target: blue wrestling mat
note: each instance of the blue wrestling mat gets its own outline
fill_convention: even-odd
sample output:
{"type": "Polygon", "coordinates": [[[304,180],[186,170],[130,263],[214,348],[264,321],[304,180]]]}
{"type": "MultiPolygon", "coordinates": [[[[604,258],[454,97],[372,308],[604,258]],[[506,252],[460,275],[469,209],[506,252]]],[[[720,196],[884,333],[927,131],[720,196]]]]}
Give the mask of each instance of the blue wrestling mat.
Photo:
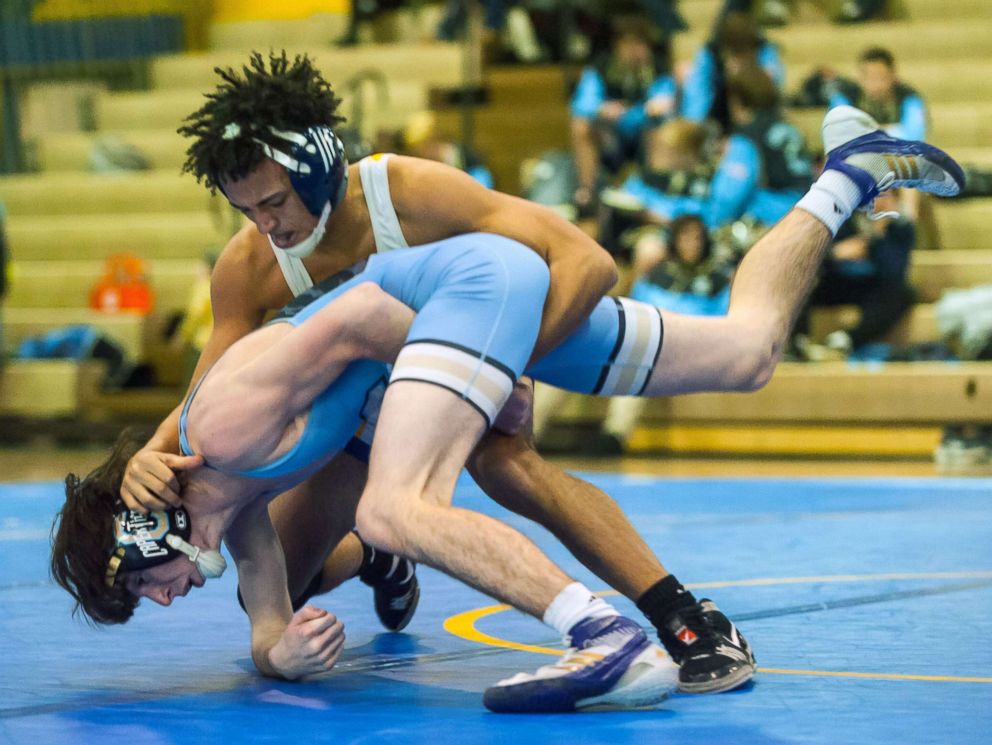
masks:
{"type": "MultiPolygon", "coordinates": [[[[761,671],[749,688],[724,695],[674,697],[654,711],[547,716],[504,716],[485,711],[480,692],[497,679],[547,663],[555,641],[549,629],[436,572],[422,569],[423,598],[407,634],[385,634],[378,628],[368,588],[355,581],[315,602],[344,618],[348,639],[344,659],[332,674],[298,685],[259,678],[248,657],[248,624],[234,600],[234,572],[164,609],[145,601],[127,626],[95,630],[70,617],[70,599],[47,576],[48,530],[63,497],[58,483],[0,485],[0,743],[416,743],[474,745],[485,743],[692,743],[865,743],[898,745],[992,743],[992,479],[678,479],[597,474],[589,477],[616,498],[668,567],[701,596],[712,597],[735,620],[753,644],[761,671]]],[[[508,518],[592,589],[604,589],[543,531],[514,516],[508,518]]],[[[455,503],[506,517],[470,483],[463,483],[455,503]]],[[[643,623],[630,601],[620,598],[617,606],[643,623]]]]}

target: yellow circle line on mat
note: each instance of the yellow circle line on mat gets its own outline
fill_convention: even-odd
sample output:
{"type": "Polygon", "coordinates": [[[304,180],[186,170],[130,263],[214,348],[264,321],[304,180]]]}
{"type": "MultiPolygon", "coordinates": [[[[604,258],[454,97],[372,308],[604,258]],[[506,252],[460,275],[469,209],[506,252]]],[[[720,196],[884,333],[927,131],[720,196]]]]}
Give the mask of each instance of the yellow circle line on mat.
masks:
{"type": "MultiPolygon", "coordinates": [[[[714,582],[685,585],[690,589],[705,589],[738,586],[762,586],[811,583],[844,583],[912,579],[963,579],[992,577],[992,572],[988,571],[966,572],[893,573],[858,575],[837,575],[777,578],[765,578],[714,582]]],[[[498,604],[470,610],[447,618],[442,627],[454,636],[484,645],[554,656],[563,656],[562,650],[520,643],[495,637],[478,630],[475,625],[479,619],[512,609],[510,605],[498,604]]],[[[794,670],[762,667],[759,672],[768,674],[858,678],[867,679],[992,683],[992,678],[914,675],[834,671],[794,670]]],[[[617,595],[616,590],[595,593],[600,596],[617,595]]]]}

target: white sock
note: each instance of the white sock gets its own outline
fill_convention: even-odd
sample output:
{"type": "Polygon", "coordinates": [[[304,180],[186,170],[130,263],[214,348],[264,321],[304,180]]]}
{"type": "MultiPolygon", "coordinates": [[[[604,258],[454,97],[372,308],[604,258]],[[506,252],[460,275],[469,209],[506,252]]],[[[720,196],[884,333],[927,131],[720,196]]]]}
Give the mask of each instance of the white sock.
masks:
{"type": "Polygon", "coordinates": [[[862,192],[855,182],[843,173],[831,169],[824,171],[805,196],[795,206],[811,214],[819,220],[831,231],[832,235],[836,235],[840,227],[852,214],[863,198],[862,192]]]}
{"type": "Polygon", "coordinates": [[[611,617],[620,615],[613,607],[601,599],[596,597],[582,584],[578,582],[574,582],[565,587],[551,603],[545,612],[543,618],[544,623],[553,628],[564,638],[568,637],[570,631],[579,622],[585,620],[611,617]]]}

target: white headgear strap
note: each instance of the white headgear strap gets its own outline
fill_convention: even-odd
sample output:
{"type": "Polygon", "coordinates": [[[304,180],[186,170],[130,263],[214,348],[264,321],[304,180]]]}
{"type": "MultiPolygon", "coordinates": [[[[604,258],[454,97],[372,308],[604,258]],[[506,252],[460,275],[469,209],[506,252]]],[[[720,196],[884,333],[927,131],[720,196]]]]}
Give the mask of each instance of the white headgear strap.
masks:
{"type": "Polygon", "coordinates": [[[272,241],[271,234],[268,241],[274,250],[283,252],[297,259],[304,259],[311,255],[314,251],[324,235],[327,221],[331,213],[331,206],[329,200],[324,206],[320,217],[316,226],[310,235],[302,241],[294,245],[287,248],[281,248],[272,241]]]}
{"type": "Polygon", "coordinates": [[[211,579],[221,577],[227,567],[227,562],[219,551],[200,548],[192,545],[178,536],[170,533],[166,537],[166,542],[174,549],[183,553],[194,563],[205,578],[211,579]]]}

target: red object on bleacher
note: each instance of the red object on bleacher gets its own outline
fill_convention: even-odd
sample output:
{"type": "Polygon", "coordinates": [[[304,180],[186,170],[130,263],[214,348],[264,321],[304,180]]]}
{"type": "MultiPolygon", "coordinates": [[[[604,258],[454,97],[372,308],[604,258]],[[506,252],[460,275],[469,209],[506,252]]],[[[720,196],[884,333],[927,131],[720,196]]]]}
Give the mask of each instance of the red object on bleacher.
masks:
{"type": "Polygon", "coordinates": [[[144,315],[151,312],[154,306],[154,294],[148,282],[145,261],[131,254],[116,254],[108,257],[105,274],[90,292],[89,307],[94,310],[109,313],[130,312],[144,315]]]}

